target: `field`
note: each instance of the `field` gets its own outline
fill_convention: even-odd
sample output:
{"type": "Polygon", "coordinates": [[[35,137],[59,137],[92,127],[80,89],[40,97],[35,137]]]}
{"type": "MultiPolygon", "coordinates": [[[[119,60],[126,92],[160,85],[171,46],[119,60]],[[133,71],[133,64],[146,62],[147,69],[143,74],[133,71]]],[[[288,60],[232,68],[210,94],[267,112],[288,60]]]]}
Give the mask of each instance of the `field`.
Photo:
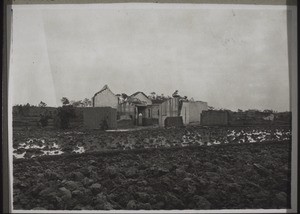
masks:
{"type": "Polygon", "coordinates": [[[291,135],[289,127],[246,127],[216,128],[186,127],[165,129],[157,128],[137,130],[133,131],[107,132],[80,130],[66,132],[50,130],[15,130],[13,142],[14,152],[14,209],[84,210],[125,209],[159,210],[182,209],[267,209],[288,208],[290,199],[290,163],[291,135]]]}

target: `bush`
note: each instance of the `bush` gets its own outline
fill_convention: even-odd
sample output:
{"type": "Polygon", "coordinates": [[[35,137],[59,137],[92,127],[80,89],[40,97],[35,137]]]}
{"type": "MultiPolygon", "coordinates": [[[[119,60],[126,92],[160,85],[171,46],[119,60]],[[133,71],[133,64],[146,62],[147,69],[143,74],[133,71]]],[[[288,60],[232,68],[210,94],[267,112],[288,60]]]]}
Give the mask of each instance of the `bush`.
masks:
{"type": "Polygon", "coordinates": [[[58,108],[57,117],[58,115],[58,120],[59,120],[58,124],[60,128],[65,129],[69,128],[70,119],[73,118],[75,118],[75,110],[73,106],[69,105],[65,105],[63,106],[58,108]]]}

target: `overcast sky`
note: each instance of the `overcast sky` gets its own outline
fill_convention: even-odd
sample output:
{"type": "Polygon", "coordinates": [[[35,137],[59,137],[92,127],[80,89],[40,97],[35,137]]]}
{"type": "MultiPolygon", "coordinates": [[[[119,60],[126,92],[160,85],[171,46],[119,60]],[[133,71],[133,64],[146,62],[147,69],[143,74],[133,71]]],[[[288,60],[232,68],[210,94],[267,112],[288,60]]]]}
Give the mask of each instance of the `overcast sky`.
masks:
{"type": "Polygon", "coordinates": [[[80,7],[70,5],[58,6],[52,5],[42,6],[15,6],[13,12],[12,52],[10,72],[12,105],[29,103],[36,105],[42,100],[50,106],[61,105],[60,99],[64,96],[72,100],[90,98],[106,84],[115,94],[122,93],[131,94],[139,90],[149,95],[153,91],[158,94],[171,95],[177,89],[180,95],[185,95],[196,100],[206,101],[212,107],[234,109],[273,109],[279,111],[289,110],[289,86],[287,42],[286,10],[281,7],[269,9],[239,7],[231,9],[229,5],[224,9],[191,5],[187,5],[182,9],[170,9],[168,5],[150,4],[140,8],[136,5],[124,4],[117,4],[117,6],[106,5],[101,7],[93,5],[80,7]]]}

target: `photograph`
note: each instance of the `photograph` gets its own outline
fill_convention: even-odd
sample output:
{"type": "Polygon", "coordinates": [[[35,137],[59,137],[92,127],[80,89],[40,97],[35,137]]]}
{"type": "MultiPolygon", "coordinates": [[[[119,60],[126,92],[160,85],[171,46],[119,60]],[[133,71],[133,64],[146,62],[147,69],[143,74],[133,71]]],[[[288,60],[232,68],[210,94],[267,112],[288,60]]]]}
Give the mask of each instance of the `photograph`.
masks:
{"type": "Polygon", "coordinates": [[[278,5],[229,4],[138,3],[89,4],[18,4],[9,6],[9,33],[8,94],[9,118],[9,157],[11,161],[11,203],[13,212],[67,212],[170,212],[219,213],[227,211],[279,212],[284,213],[293,208],[292,162],[295,158],[295,134],[292,90],[294,86],[295,60],[295,6],[278,5]]]}

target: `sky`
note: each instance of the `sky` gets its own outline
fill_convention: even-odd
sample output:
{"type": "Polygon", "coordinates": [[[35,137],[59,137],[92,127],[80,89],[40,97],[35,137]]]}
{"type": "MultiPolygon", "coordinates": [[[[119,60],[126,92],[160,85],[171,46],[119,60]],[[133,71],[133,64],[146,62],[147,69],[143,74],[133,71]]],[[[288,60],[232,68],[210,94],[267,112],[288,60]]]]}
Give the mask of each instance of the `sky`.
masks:
{"type": "Polygon", "coordinates": [[[61,106],[61,97],[66,97],[70,100],[80,100],[90,98],[106,84],[115,94],[124,93],[130,95],[137,91],[142,91],[148,95],[152,92],[171,96],[174,91],[178,90],[180,95],[207,102],[209,106],[234,110],[241,109],[272,109],[278,111],[290,110],[288,51],[286,11],[282,6],[272,6],[272,9],[260,6],[243,6],[237,7],[228,5],[223,7],[210,5],[143,4],[107,4],[103,5],[17,5],[13,7],[11,55],[9,76],[10,80],[10,94],[13,105],[29,103],[36,106],[41,100],[49,106],[61,106]]]}

